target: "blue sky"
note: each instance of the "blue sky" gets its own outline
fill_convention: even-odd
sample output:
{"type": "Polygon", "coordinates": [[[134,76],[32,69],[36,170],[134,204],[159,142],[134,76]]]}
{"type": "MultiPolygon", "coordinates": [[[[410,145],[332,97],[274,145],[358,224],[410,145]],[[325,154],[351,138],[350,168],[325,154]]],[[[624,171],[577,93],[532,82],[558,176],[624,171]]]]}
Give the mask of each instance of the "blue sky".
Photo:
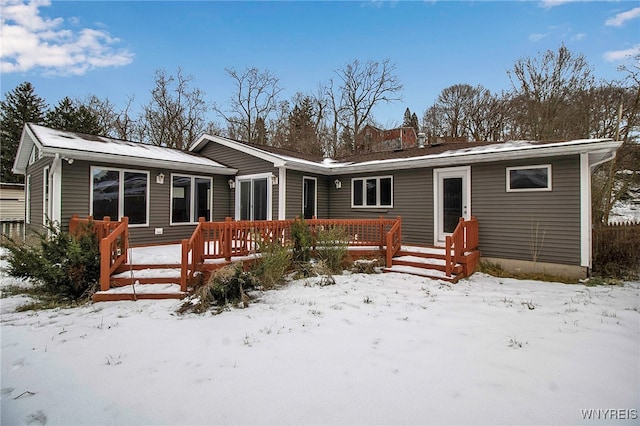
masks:
{"type": "Polygon", "coordinates": [[[336,77],[335,70],[356,59],[362,62],[388,59],[396,65],[396,73],[404,87],[401,101],[373,110],[377,122],[386,127],[399,124],[407,106],[420,117],[443,89],[455,84],[481,85],[495,92],[511,89],[507,72],[519,58],[536,57],[547,50],[557,50],[563,42],[574,54],[584,54],[597,78],[612,80],[623,76],[616,68],[623,63],[632,64],[627,56],[640,53],[640,1],[589,2],[556,0],[540,1],[400,1],[390,2],[374,1],[322,2],[300,1],[225,2],[219,1],[39,1],[28,3],[16,0],[0,0],[2,4],[2,96],[26,80],[34,84],[37,93],[53,106],[64,96],[83,98],[90,94],[109,99],[121,109],[129,96],[135,96],[134,106],[148,102],[155,70],[163,69],[172,74],[180,67],[185,74],[194,76],[193,86],[203,90],[207,101],[223,105],[236,91],[224,68],[234,68],[239,71],[251,66],[270,71],[278,77],[283,88],[282,99],[289,99],[297,92],[314,93],[320,83],[336,77]]]}

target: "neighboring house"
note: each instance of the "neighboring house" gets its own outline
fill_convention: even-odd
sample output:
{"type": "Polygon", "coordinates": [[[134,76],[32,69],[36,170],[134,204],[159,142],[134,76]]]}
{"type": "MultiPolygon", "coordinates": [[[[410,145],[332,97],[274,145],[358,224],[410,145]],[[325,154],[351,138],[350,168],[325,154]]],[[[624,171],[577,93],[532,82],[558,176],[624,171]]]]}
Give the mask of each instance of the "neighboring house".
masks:
{"type": "Polygon", "coordinates": [[[2,235],[13,237],[18,237],[23,234],[25,211],[25,195],[24,184],[12,183],[0,183],[0,223],[1,227],[0,231],[2,235]]]}
{"type": "Polygon", "coordinates": [[[291,219],[296,217],[343,218],[402,217],[403,242],[417,245],[441,245],[461,217],[478,219],[480,248],[484,260],[497,262],[509,269],[541,268],[550,273],[585,277],[591,265],[591,172],[595,166],[612,159],[621,143],[607,139],[546,142],[470,143],[452,142],[356,156],[337,160],[321,158],[210,135],[201,136],[189,153],[159,147],[53,130],[29,123],[25,128],[14,167],[15,172],[25,174],[27,198],[31,200],[30,226],[41,226],[45,211],[65,227],[72,214],[130,218],[132,245],[173,242],[190,236],[198,216],[217,221],[229,216],[239,220],[291,219]]]}
{"type": "Polygon", "coordinates": [[[418,141],[418,137],[414,128],[410,126],[384,130],[368,124],[359,132],[356,138],[356,145],[355,149],[357,153],[364,153],[386,151],[391,151],[416,147],[418,141]]]}

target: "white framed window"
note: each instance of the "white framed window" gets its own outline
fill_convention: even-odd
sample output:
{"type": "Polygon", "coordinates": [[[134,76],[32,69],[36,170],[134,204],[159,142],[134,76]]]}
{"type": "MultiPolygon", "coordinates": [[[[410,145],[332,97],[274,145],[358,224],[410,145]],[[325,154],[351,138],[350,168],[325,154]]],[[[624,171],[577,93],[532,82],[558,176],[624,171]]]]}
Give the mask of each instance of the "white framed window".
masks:
{"type": "Polygon", "coordinates": [[[25,187],[25,222],[28,224],[32,223],[31,222],[31,176],[30,174],[26,176],[25,187]]]}
{"type": "Polygon", "coordinates": [[[506,191],[511,192],[552,191],[552,169],[550,164],[544,165],[523,166],[513,167],[506,167],[506,191]]]}
{"type": "Polygon", "coordinates": [[[212,177],[176,174],[171,174],[171,224],[192,224],[197,223],[200,217],[204,217],[206,221],[210,221],[212,212],[212,195],[213,181],[212,177]]]}
{"type": "Polygon", "coordinates": [[[43,203],[43,218],[42,223],[46,225],[51,217],[50,200],[50,173],[49,175],[50,167],[46,166],[43,170],[43,191],[42,195],[43,203]]]}
{"type": "Polygon", "coordinates": [[[149,208],[149,171],[119,169],[91,166],[90,214],[98,220],[108,215],[111,219],[117,220],[127,215],[130,225],[148,226],[149,208]]]}
{"type": "Polygon", "coordinates": [[[236,177],[235,194],[235,216],[236,220],[272,220],[272,173],[264,173],[252,175],[240,176],[236,177]]]}
{"type": "Polygon", "coordinates": [[[351,183],[351,208],[393,208],[393,176],[380,176],[378,177],[352,178],[351,183]]]}

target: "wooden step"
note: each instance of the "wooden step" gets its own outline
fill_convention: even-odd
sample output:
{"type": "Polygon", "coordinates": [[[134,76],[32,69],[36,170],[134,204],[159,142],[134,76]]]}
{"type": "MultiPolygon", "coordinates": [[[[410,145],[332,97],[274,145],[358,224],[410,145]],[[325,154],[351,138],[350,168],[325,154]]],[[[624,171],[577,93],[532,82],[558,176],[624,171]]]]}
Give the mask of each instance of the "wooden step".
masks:
{"type": "Polygon", "coordinates": [[[93,302],[112,301],[140,300],[151,299],[155,300],[164,299],[181,299],[187,296],[188,293],[180,291],[180,286],[177,284],[148,284],[136,283],[135,287],[128,285],[112,288],[106,291],[98,291],[93,296],[93,302]]]}
{"type": "MultiPolygon", "coordinates": [[[[410,255],[404,255],[404,256],[393,257],[393,265],[399,265],[438,271],[445,272],[446,270],[446,263],[444,259],[410,255]]],[[[462,265],[456,264],[452,272],[454,274],[460,274],[463,269],[462,265]]]]}
{"type": "Polygon", "coordinates": [[[436,270],[431,270],[419,267],[406,266],[402,265],[397,265],[393,264],[392,267],[383,269],[383,273],[390,273],[392,272],[409,274],[436,280],[441,280],[449,282],[454,283],[458,282],[461,277],[460,275],[456,275],[448,276],[443,272],[436,270]]]}

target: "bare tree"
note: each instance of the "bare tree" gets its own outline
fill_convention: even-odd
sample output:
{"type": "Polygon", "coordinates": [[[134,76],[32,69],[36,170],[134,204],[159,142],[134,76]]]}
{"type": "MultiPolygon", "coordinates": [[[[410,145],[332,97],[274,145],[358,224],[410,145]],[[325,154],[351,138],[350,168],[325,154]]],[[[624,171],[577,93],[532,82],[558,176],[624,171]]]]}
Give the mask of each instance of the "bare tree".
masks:
{"type": "Polygon", "coordinates": [[[369,61],[363,64],[356,60],[337,70],[336,73],[341,82],[340,88],[341,94],[340,102],[341,108],[334,109],[343,113],[339,115],[342,121],[343,133],[350,138],[349,142],[351,151],[355,151],[355,136],[371,117],[373,108],[382,103],[388,103],[401,100],[399,93],[402,89],[399,79],[394,73],[396,66],[390,63],[389,58],[381,62],[369,61]]]}
{"type": "Polygon", "coordinates": [[[556,53],[550,50],[537,58],[524,58],[517,61],[512,70],[507,71],[513,87],[512,97],[519,100],[520,109],[515,118],[522,123],[521,127],[524,133],[520,137],[541,140],[545,139],[552,140],[578,136],[567,133],[567,121],[571,121],[574,117],[568,107],[576,97],[576,91],[589,91],[594,82],[591,70],[583,55],[574,55],[562,44],[556,53]]]}
{"type": "Polygon", "coordinates": [[[155,86],[151,93],[152,99],[143,109],[140,132],[145,142],[157,145],[186,150],[206,129],[205,115],[208,109],[203,97],[203,92],[196,88],[189,87],[194,77],[183,75],[182,70],[178,69],[176,76],[169,75],[163,70],[156,71],[155,78],[155,86]]]}
{"type": "Polygon", "coordinates": [[[229,110],[225,111],[219,106],[214,106],[214,110],[225,119],[231,131],[237,138],[252,142],[258,142],[258,130],[255,125],[260,119],[264,124],[270,119],[272,114],[276,111],[279,105],[278,97],[282,90],[279,84],[279,80],[273,73],[268,70],[261,71],[257,68],[246,68],[242,74],[232,68],[225,69],[226,73],[233,79],[237,89],[229,102],[229,110]]]}

